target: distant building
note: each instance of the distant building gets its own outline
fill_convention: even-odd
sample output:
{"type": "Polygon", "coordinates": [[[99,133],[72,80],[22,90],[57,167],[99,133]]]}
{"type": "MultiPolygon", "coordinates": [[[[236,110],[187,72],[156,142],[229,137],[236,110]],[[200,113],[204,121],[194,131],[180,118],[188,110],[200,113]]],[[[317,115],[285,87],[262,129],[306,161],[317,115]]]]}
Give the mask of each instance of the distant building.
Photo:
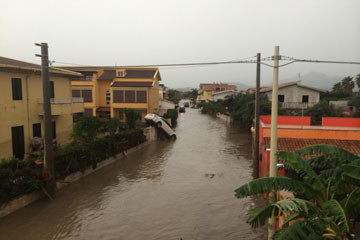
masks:
{"type": "Polygon", "coordinates": [[[125,122],[124,109],[137,109],[142,115],[142,122],[147,113],[157,113],[159,110],[159,81],[161,81],[160,73],[158,68],[143,68],[129,67],[125,68],[119,67],[68,67],[63,67],[64,68],[81,73],[86,77],[78,79],[72,81],[72,90],[73,96],[83,96],[85,104],[85,115],[98,116],[101,120],[106,120],[113,117],[116,117],[125,122]]]}
{"type": "MultiPolygon", "coordinates": [[[[3,57],[0,57],[0,113],[1,117],[0,132],[0,158],[8,158],[13,156],[22,159],[31,152],[31,143],[34,138],[44,136],[44,124],[43,101],[41,71],[41,65],[21,61],[3,57]]],[[[73,117],[84,112],[83,97],[72,98],[71,93],[71,78],[81,78],[83,74],[53,67],[50,67],[49,71],[50,77],[50,88],[52,124],[52,137],[60,144],[66,143],[71,140],[70,135],[73,129],[73,117]]]]}
{"type": "Polygon", "coordinates": [[[204,83],[200,84],[199,94],[196,101],[198,103],[203,102],[207,102],[212,99],[212,94],[218,92],[229,91],[227,90],[237,91],[237,87],[235,85],[231,85],[223,83],[215,83],[211,84],[207,83],[204,83]]]}
{"type": "MultiPolygon", "coordinates": [[[[291,110],[297,110],[306,109],[314,105],[319,102],[320,98],[320,93],[324,91],[318,89],[303,85],[298,81],[290,82],[279,84],[278,89],[278,100],[282,105],[283,108],[291,110]]],[[[259,92],[266,94],[271,102],[272,96],[272,87],[262,87],[259,92]]],[[[249,88],[246,93],[253,93],[257,90],[254,88],[249,88]]]]}
{"type": "Polygon", "coordinates": [[[219,100],[224,100],[238,93],[237,91],[231,90],[225,90],[227,91],[216,92],[212,93],[211,101],[215,101],[215,102],[219,100]]]}

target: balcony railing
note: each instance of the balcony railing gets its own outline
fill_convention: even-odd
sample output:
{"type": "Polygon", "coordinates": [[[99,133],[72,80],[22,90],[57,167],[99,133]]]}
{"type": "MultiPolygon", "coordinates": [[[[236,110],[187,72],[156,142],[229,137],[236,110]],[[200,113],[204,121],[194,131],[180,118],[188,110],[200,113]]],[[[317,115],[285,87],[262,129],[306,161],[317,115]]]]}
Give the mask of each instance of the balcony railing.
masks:
{"type": "MultiPolygon", "coordinates": [[[[64,104],[79,103],[83,103],[84,101],[84,99],[80,97],[81,98],[51,98],[50,101],[51,104],[64,104]]],[[[36,103],[43,104],[43,98],[38,98],[36,103]]]]}
{"type": "Polygon", "coordinates": [[[282,105],[281,106],[286,109],[306,109],[311,107],[315,105],[317,103],[315,102],[302,103],[300,102],[284,102],[280,104],[282,105]]]}

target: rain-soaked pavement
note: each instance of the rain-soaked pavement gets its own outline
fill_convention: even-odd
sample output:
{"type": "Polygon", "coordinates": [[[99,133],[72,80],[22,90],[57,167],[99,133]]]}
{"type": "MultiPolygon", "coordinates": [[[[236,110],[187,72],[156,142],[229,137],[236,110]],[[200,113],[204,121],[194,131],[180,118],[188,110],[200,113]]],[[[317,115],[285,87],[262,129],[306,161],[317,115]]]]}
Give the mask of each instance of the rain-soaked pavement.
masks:
{"type": "Polygon", "coordinates": [[[195,109],[186,108],[187,112],[179,117],[179,123],[176,129],[178,138],[175,142],[161,141],[153,142],[137,152],[130,154],[127,159],[108,166],[60,191],[54,201],[41,200],[0,220],[0,239],[38,240],[43,239],[86,239],[163,240],[227,239],[265,239],[264,229],[254,231],[246,223],[246,210],[252,202],[250,198],[238,200],[234,196],[234,189],[252,179],[251,159],[251,142],[250,135],[240,128],[227,125],[221,121],[200,113],[195,109]]]}

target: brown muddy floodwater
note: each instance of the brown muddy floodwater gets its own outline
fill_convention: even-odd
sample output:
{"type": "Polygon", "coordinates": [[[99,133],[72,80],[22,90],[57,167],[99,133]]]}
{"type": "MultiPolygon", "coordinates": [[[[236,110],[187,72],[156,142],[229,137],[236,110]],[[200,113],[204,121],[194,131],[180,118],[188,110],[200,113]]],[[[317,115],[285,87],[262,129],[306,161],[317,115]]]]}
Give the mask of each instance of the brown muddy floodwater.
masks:
{"type": "Polygon", "coordinates": [[[127,159],[108,166],[60,191],[53,202],[43,199],[0,220],[0,240],[83,239],[164,240],[185,240],[264,239],[266,235],[264,229],[253,230],[246,223],[246,211],[253,201],[251,198],[237,200],[234,195],[234,189],[252,179],[251,156],[251,142],[250,135],[240,128],[227,125],[219,120],[199,113],[196,109],[187,108],[185,114],[179,116],[176,132],[178,139],[174,142],[164,140],[153,142],[137,152],[130,154],[127,159]]]}

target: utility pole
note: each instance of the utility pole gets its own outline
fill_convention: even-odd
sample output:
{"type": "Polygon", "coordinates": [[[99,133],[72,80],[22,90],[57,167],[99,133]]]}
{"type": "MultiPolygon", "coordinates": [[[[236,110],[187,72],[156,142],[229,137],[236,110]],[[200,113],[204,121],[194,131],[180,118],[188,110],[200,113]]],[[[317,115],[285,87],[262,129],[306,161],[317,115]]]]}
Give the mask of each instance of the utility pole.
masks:
{"type": "Polygon", "coordinates": [[[41,57],[42,78],[43,96],[44,125],[44,172],[43,177],[46,182],[46,189],[48,194],[53,195],[56,187],[55,182],[55,172],[54,163],[53,144],[52,127],[51,116],[50,94],[49,71],[48,48],[47,43],[42,43],[40,44],[36,43],[35,45],[41,47],[41,55],[36,54],[37,57],[41,57]]]}
{"type": "Polygon", "coordinates": [[[256,77],[256,83],[255,104],[255,125],[254,154],[253,158],[254,172],[254,177],[257,178],[259,177],[259,130],[260,102],[260,62],[261,54],[257,53],[256,77]]]}
{"type": "MultiPolygon", "coordinates": [[[[271,121],[271,136],[270,149],[271,147],[270,156],[270,167],[269,165],[270,172],[269,177],[276,177],[277,175],[277,133],[278,111],[278,82],[279,72],[278,72],[280,56],[279,55],[279,46],[275,46],[274,57],[273,77],[272,94],[272,98],[271,121]]],[[[276,220],[275,216],[273,216],[269,219],[268,232],[268,239],[271,239],[275,232],[275,228],[276,220]]],[[[276,195],[275,191],[271,191],[269,195],[269,199],[270,203],[275,203],[276,199],[276,195]]]]}

